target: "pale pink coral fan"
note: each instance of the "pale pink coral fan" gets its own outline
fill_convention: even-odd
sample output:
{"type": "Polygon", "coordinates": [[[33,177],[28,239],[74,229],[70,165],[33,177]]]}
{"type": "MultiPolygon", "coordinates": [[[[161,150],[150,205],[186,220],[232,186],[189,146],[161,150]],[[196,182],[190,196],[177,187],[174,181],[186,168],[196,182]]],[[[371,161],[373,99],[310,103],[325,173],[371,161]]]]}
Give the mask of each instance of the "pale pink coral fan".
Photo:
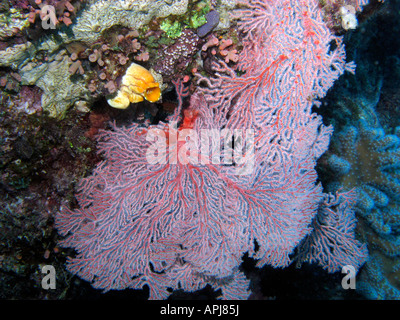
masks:
{"type": "MultiPolygon", "coordinates": [[[[351,202],[347,202],[345,208],[338,203],[337,211],[347,210],[342,220],[336,220],[333,201],[322,193],[322,186],[317,182],[316,161],[327,149],[332,129],[323,125],[321,117],[312,112],[314,100],[323,96],[333,83],[347,68],[342,40],[332,35],[324,23],[317,2],[313,0],[250,0],[237,12],[239,28],[246,34],[238,65],[243,74],[239,75],[223,61],[214,64],[215,77],[210,79],[197,75],[204,86],[192,95],[189,108],[185,109],[181,120],[182,99],[188,93],[181,82],[176,82],[179,102],[179,107],[167,123],[142,127],[137,124],[101,132],[99,148],[105,158],[88,178],[82,179],[77,197],[80,208],[73,210],[65,209],[57,216],[56,225],[61,235],[69,235],[62,244],[75,248],[79,254],[69,260],[68,269],[99,288],[110,289],[141,288],[148,284],[151,299],[167,298],[170,289],[197,290],[208,284],[221,291],[225,299],[248,298],[249,282],[239,268],[245,253],[256,259],[258,266],[284,267],[292,263],[291,254],[308,235],[314,244],[324,240],[315,236],[330,237],[331,232],[319,232],[315,222],[321,212],[333,233],[345,230],[340,237],[331,238],[331,245],[338,251],[318,250],[319,260],[323,266],[335,259],[335,266],[351,261],[346,256],[362,246],[353,238],[351,202]],[[232,163],[224,164],[225,156],[220,155],[203,162],[203,151],[211,147],[204,139],[185,158],[188,162],[174,161],[176,153],[184,146],[193,146],[195,138],[174,143],[179,135],[188,132],[201,137],[202,130],[215,130],[221,134],[212,138],[217,144],[226,139],[234,139],[234,145],[239,154],[232,163]],[[148,151],[152,154],[157,161],[149,162],[148,151]],[[331,41],[337,45],[333,50],[331,41]]],[[[367,257],[364,250],[352,261],[359,267],[367,257]]]]}

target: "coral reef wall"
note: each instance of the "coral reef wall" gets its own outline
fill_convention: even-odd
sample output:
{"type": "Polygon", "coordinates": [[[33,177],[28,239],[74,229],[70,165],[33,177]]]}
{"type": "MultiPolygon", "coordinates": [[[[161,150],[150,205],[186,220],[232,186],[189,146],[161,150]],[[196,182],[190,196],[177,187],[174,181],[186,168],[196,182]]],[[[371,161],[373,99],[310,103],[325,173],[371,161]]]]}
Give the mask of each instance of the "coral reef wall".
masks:
{"type": "MultiPolygon", "coordinates": [[[[337,280],[344,264],[357,269],[357,298],[396,299],[400,297],[399,258],[400,126],[399,122],[400,44],[398,39],[399,1],[317,0],[240,1],[188,0],[120,0],[13,0],[0,2],[0,190],[0,298],[48,299],[107,297],[117,293],[124,297],[159,299],[200,296],[239,299],[270,297],[260,285],[270,286],[276,273],[299,286],[306,280],[296,278],[296,267],[317,277],[322,289],[328,283],[337,289],[327,298],[348,297],[337,280]],[[146,98],[155,87],[157,98],[131,102],[125,110],[111,108],[108,103],[124,89],[146,98]],[[41,266],[50,264],[57,269],[57,290],[44,291],[41,287],[41,266]],[[138,65],[144,73],[127,85],[122,79],[129,68],[138,65]]],[[[304,296],[286,292],[283,296],[304,296]]],[[[320,297],[319,288],[312,298],[320,297]]]]}

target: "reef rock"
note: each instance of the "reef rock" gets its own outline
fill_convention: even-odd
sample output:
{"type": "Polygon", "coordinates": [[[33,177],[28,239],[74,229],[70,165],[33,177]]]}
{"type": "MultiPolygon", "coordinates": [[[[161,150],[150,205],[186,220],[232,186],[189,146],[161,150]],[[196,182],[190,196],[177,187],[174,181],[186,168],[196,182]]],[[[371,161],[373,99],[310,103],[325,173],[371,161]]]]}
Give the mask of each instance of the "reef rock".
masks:
{"type": "Polygon", "coordinates": [[[188,0],[164,0],[160,1],[146,0],[127,0],[119,1],[100,0],[91,2],[93,3],[78,17],[76,23],[71,27],[76,39],[88,43],[93,43],[101,36],[102,32],[114,26],[118,25],[129,28],[138,28],[149,22],[153,17],[166,17],[170,15],[182,15],[187,11],[188,0]]]}
{"type": "Polygon", "coordinates": [[[83,79],[71,81],[69,72],[68,71],[70,62],[68,60],[65,50],[57,55],[53,60],[47,63],[37,64],[31,62],[22,68],[20,70],[22,84],[27,85],[36,85],[43,90],[42,101],[41,101],[43,110],[47,110],[50,116],[54,117],[61,118],[65,115],[65,111],[77,101],[82,100],[90,100],[90,93],[83,79]]]}
{"type": "Polygon", "coordinates": [[[66,110],[77,101],[90,101],[90,95],[86,85],[84,76],[72,81],[70,77],[68,57],[64,49],[66,43],[79,42],[89,46],[99,40],[104,32],[113,26],[117,26],[137,29],[146,24],[153,18],[184,14],[187,10],[188,0],[164,0],[160,1],[148,0],[124,0],[118,1],[92,0],[82,9],[73,24],[68,27],[60,28],[56,34],[52,33],[44,34],[36,43],[27,43],[10,46],[0,51],[0,67],[8,67],[19,74],[22,79],[22,84],[39,86],[44,92],[42,98],[42,108],[53,117],[62,118],[65,114],[66,110]],[[38,59],[36,55],[45,56],[45,60],[38,59]]]}

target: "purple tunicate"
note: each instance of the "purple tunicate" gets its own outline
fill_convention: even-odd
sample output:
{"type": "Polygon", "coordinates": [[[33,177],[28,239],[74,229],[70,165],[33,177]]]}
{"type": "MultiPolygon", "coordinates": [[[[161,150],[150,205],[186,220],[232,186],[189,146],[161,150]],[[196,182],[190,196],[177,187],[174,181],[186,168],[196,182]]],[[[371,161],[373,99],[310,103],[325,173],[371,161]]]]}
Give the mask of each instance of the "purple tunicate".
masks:
{"type": "Polygon", "coordinates": [[[212,10],[206,14],[206,17],[207,23],[203,25],[197,29],[197,35],[201,38],[205,36],[217,26],[219,22],[219,15],[218,11],[214,10],[212,10]]]}

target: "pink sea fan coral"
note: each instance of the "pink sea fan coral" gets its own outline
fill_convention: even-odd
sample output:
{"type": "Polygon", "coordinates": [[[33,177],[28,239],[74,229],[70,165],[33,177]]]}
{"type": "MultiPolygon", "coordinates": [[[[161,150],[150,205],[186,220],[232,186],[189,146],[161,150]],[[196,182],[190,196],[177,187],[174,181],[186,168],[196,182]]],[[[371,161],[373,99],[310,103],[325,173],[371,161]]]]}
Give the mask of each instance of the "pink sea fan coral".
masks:
{"type": "Polygon", "coordinates": [[[328,194],[324,196],[324,201],[320,207],[318,214],[313,223],[313,232],[301,246],[297,258],[299,263],[306,261],[310,263],[317,262],[330,272],[340,271],[344,265],[352,265],[356,270],[365,262],[368,255],[366,245],[359,242],[355,239],[354,232],[356,224],[355,214],[353,207],[356,201],[356,195],[354,191],[335,195],[328,194]]]}
{"type": "MultiPolygon", "coordinates": [[[[134,125],[128,128],[114,128],[114,135],[104,132],[100,135],[99,148],[107,160],[97,168],[92,176],[83,180],[80,186],[81,193],[78,197],[80,209],[75,211],[66,210],[57,217],[57,225],[61,234],[72,233],[63,243],[75,247],[79,253],[77,257],[69,261],[69,270],[87,280],[92,281],[95,287],[109,289],[140,288],[147,283],[151,289],[150,298],[164,298],[168,295],[167,288],[183,287],[191,291],[204,287],[209,277],[222,286],[222,279],[226,278],[223,286],[229,286],[228,278],[232,276],[232,271],[239,266],[242,251],[248,247],[249,239],[244,235],[246,220],[235,204],[237,196],[236,188],[231,188],[228,180],[220,179],[220,170],[215,166],[156,164],[150,166],[143,150],[149,150],[151,144],[146,138],[150,131],[134,125]],[[221,207],[225,208],[224,213],[220,211],[221,207]]],[[[164,124],[151,128],[153,134],[156,130],[161,134],[166,128],[164,124]]],[[[172,139],[170,130],[169,135],[164,137],[164,143],[172,139]]],[[[243,298],[246,293],[246,287],[240,288],[243,298]]]]}
{"type": "MultiPolygon", "coordinates": [[[[67,236],[62,245],[76,248],[78,255],[68,261],[68,269],[99,288],[110,289],[139,288],[148,285],[152,299],[167,298],[170,289],[198,290],[208,284],[221,289],[225,298],[247,298],[249,283],[238,269],[245,252],[257,260],[257,266],[286,267],[291,261],[290,256],[298,245],[317,228],[314,224],[318,211],[325,212],[331,203],[326,202],[315,169],[316,161],[328,147],[332,128],[323,126],[321,117],[311,112],[314,100],[324,95],[333,82],[346,68],[344,48],[339,38],[334,37],[324,23],[317,2],[313,0],[246,1],[249,8],[238,10],[242,18],[238,25],[247,35],[244,40],[244,49],[240,55],[239,68],[246,73],[240,76],[225,63],[214,64],[215,77],[210,79],[197,75],[204,86],[194,93],[181,119],[182,98],[186,93],[181,83],[177,84],[179,106],[169,122],[142,127],[136,124],[101,132],[99,148],[104,157],[91,176],[82,180],[77,196],[79,208],[75,210],[64,209],[55,219],[60,234],[67,236]],[[337,47],[333,50],[329,44],[336,40],[337,47]],[[213,133],[201,139],[203,132],[213,133]]],[[[345,219],[338,221],[338,230],[348,230],[339,241],[357,244],[351,230],[345,219]]],[[[347,263],[345,245],[338,249],[336,264],[347,263]]],[[[325,265],[332,251],[324,250],[328,258],[321,260],[325,265]]],[[[319,232],[319,237],[327,237],[330,233],[319,232]]]]}

